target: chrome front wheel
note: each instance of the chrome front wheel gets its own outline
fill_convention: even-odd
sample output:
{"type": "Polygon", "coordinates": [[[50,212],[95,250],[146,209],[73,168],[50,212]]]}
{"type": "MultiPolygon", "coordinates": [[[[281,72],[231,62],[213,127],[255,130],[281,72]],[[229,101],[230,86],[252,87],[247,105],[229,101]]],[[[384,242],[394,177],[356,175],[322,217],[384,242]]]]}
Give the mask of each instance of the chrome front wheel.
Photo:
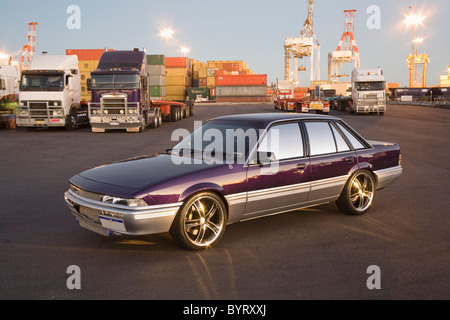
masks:
{"type": "Polygon", "coordinates": [[[216,244],[222,236],[225,230],[227,222],[227,215],[225,206],[223,202],[215,193],[205,192],[196,195],[188,200],[182,207],[175,220],[171,230],[172,237],[179,245],[192,250],[203,250],[216,244]]]}

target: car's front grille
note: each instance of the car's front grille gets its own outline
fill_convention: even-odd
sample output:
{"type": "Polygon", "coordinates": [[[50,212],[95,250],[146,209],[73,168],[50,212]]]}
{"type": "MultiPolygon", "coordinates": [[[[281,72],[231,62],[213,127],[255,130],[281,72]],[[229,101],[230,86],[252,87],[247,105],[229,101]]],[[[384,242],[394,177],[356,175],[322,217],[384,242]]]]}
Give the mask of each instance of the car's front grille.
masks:
{"type": "Polygon", "coordinates": [[[79,209],[79,213],[83,216],[92,221],[98,223],[100,223],[100,219],[99,214],[101,214],[102,213],[98,210],[82,206],[80,206],[79,209]]]}

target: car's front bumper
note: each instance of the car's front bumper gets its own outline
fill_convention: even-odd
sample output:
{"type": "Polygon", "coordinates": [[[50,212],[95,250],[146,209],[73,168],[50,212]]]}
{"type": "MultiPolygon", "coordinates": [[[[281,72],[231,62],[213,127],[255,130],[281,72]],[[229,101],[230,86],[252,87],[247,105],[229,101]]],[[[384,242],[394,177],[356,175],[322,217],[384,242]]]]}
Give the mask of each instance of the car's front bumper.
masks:
{"type": "Polygon", "coordinates": [[[78,194],[72,190],[65,192],[65,201],[81,226],[85,228],[108,237],[116,234],[131,235],[135,236],[164,233],[169,231],[176,214],[183,203],[177,203],[162,205],[139,207],[130,207],[101,202],[78,194]]]}

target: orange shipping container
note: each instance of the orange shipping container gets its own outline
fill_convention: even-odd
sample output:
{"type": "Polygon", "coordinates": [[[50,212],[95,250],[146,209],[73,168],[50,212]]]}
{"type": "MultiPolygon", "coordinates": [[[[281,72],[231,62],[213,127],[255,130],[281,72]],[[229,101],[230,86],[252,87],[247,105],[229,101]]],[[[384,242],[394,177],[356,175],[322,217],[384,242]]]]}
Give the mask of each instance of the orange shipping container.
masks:
{"type": "Polygon", "coordinates": [[[186,57],[166,57],[166,68],[191,68],[190,63],[190,59],[186,57]]]}
{"type": "Polygon", "coordinates": [[[105,51],[114,51],[114,49],[67,49],[66,51],[66,55],[76,55],[78,56],[78,60],[90,60],[90,61],[94,60],[99,61],[102,55],[105,51]]]}
{"type": "Polygon", "coordinates": [[[216,86],[235,86],[242,85],[246,86],[257,85],[267,85],[267,76],[266,74],[264,75],[227,75],[217,76],[216,79],[216,86]]]}

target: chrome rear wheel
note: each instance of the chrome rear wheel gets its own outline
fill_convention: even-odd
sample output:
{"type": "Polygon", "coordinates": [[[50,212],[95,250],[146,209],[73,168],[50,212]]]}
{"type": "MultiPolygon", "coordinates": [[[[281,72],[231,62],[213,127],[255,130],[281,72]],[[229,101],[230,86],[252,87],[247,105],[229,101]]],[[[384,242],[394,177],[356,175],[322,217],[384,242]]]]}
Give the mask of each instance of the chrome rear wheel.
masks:
{"type": "Polygon", "coordinates": [[[365,170],[362,170],[355,173],[348,181],[340,197],[336,202],[339,209],[346,213],[356,215],[360,215],[365,213],[369,210],[373,203],[376,187],[375,179],[369,171],[365,170]]]}

